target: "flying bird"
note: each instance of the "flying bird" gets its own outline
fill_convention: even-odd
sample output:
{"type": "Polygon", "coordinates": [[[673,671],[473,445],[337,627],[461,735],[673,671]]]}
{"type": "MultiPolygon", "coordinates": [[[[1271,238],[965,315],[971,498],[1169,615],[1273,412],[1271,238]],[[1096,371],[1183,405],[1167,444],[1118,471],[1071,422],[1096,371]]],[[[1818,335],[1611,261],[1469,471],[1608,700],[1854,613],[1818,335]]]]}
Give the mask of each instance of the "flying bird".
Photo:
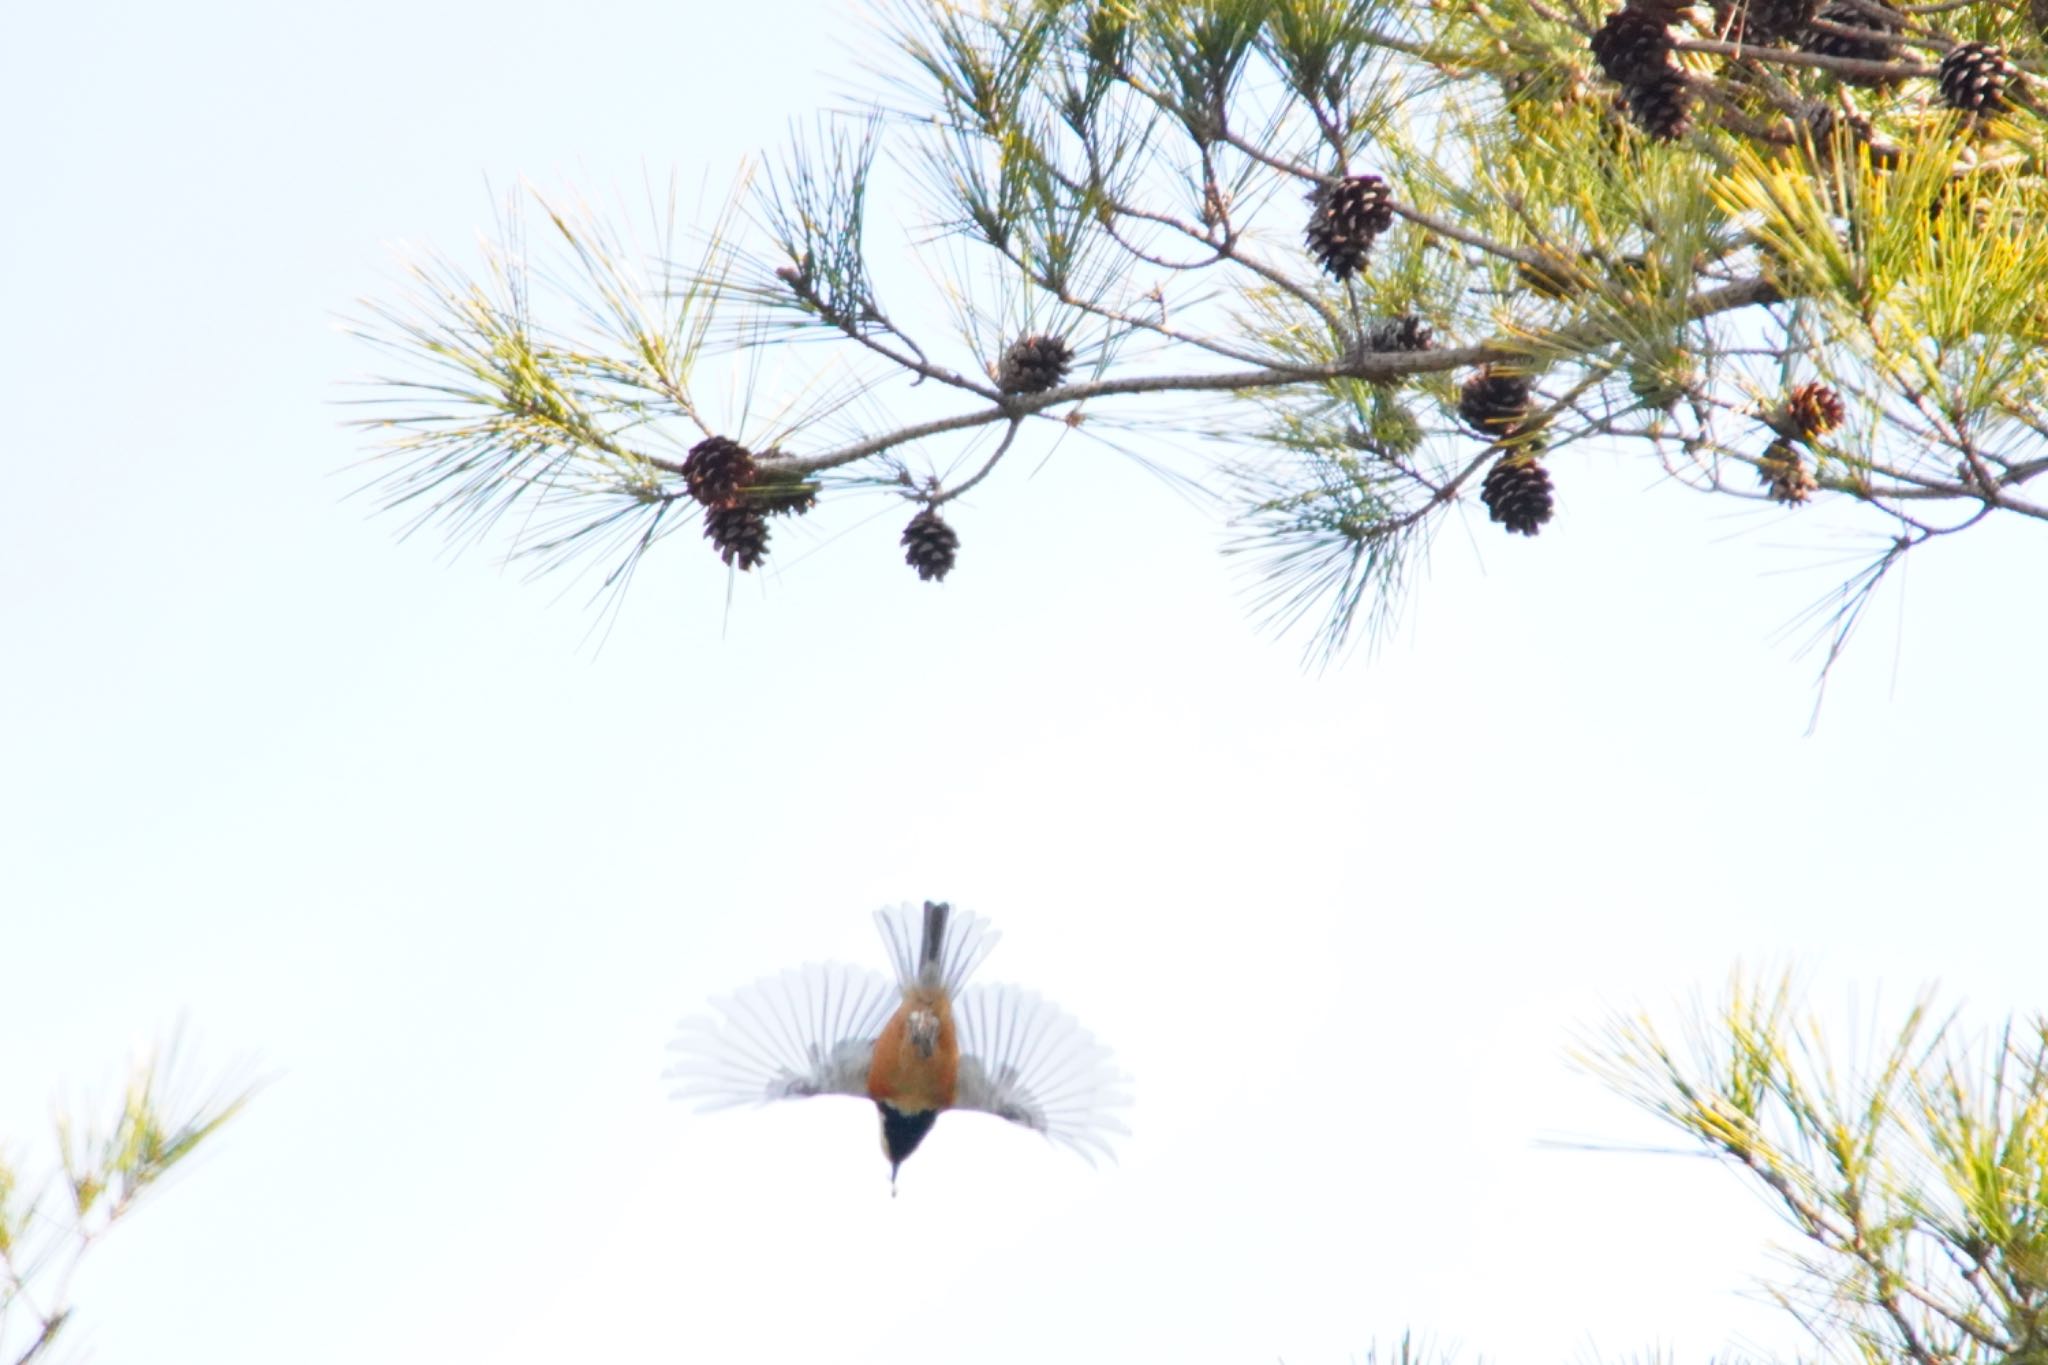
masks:
{"type": "Polygon", "coordinates": [[[820,1095],[866,1097],[876,1105],[893,1189],[900,1166],[948,1109],[990,1113],[1041,1133],[1090,1160],[1111,1154],[1109,1138],[1126,1131],[1112,1112],[1128,1103],[1123,1081],[1111,1064],[1108,1051],[1074,1020],[1032,992],[1008,985],[968,986],[968,978],[1000,937],[985,919],[940,901],[878,909],[874,916],[894,968],[893,984],[874,971],[837,964],[809,965],[763,980],[715,1003],[718,1018],[687,1021],[670,1049],[677,1059],[665,1075],[678,1083],[673,1095],[708,1109],[820,1095]]]}

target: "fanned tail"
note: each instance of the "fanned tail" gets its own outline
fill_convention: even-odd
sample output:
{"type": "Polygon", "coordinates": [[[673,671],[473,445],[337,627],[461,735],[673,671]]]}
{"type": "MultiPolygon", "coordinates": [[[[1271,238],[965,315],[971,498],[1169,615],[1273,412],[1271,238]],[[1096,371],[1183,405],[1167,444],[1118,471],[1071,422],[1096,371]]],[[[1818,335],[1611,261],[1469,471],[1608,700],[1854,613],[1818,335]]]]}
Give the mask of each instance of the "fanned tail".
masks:
{"type": "Polygon", "coordinates": [[[874,917],[896,972],[899,987],[942,987],[950,994],[957,994],[1000,937],[986,919],[946,902],[926,901],[920,906],[904,903],[878,910],[874,917]]]}

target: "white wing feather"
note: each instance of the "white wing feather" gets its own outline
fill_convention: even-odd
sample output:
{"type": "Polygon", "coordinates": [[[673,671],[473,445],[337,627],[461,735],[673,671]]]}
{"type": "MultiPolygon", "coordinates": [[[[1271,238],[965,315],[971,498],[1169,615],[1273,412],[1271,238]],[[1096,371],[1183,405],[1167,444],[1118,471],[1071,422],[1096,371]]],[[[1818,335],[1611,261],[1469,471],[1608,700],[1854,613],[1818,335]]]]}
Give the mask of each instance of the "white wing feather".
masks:
{"type": "Polygon", "coordinates": [[[953,1001],[962,1055],[954,1107],[991,1113],[1040,1132],[1089,1159],[1111,1155],[1110,1138],[1128,1131],[1112,1112],[1130,1103],[1125,1081],[1113,1066],[1109,1051],[1071,1017],[1032,992],[1008,984],[968,989],[953,1001]]]}
{"type": "Polygon", "coordinates": [[[868,1072],[876,1037],[896,1003],[899,992],[876,972],[837,964],[812,964],[757,982],[712,1005],[720,1017],[685,1021],[669,1048],[675,1059],[663,1076],[677,1082],[673,1097],[696,1101],[704,1109],[823,1094],[866,1095],[868,1072]]]}

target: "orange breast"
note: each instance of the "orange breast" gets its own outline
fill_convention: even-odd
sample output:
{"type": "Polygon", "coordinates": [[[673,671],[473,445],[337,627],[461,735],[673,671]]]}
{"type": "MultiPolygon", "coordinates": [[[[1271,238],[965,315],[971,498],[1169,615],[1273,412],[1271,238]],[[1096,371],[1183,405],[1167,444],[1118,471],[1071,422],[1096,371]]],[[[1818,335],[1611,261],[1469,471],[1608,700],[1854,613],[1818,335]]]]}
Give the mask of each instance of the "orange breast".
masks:
{"type": "Polygon", "coordinates": [[[903,1002],[885,1025],[878,1038],[868,1078],[868,1095],[879,1102],[885,1100],[902,1113],[915,1113],[950,1108],[955,1098],[959,1058],[958,1043],[949,1001],[943,991],[907,991],[903,1002]],[[936,1037],[928,1053],[913,1038],[912,1016],[921,1010],[937,1017],[936,1037]]]}

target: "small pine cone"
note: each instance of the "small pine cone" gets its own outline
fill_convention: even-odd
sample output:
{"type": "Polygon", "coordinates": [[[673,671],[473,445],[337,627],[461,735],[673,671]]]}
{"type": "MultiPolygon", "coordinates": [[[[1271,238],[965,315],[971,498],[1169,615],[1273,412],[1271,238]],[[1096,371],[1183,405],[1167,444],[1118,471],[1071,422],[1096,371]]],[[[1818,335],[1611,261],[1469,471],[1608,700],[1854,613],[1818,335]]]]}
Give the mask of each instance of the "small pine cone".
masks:
{"type": "Polygon", "coordinates": [[[1502,456],[1487,473],[1482,483],[1481,496],[1492,520],[1503,525],[1510,533],[1532,536],[1553,517],[1554,501],[1550,477],[1537,457],[1527,452],[1511,452],[1502,456]]]}
{"type": "Polygon", "coordinates": [[[744,504],[770,516],[786,515],[799,516],[809,513],[817,505],[819,485],[808,480],[752,485],[740,491],[740,499],[744,504]]]}
{"type": "Polygon", "coordinates": [[[744,503],[707,507],[704,517],[704,533],[727,565],[746,571],[758,565],[765,557],[769,533],[766,515],[760,508],[744,503]]]}
{"type": "MultiPolygon", "coordinates": [[[[1735,6],[1732,30],[1740,34],[1740,41],[1753,45],[1764,45],[1784,41],[1797,42],[1806,36],[1818,5],[1816,0],[1747,0],[1735,6]]],[[[1723,18],[1723,28],[1731,27],[1728,20],[1723,18]]]]}
{"type": "Polygon", "coordinates": [[[1064,378],[1073,358],[1071,348],[1063,338],[1047,334],[1037,334],[1024,337],[1010,346],[1002,358],[997,373],[998,388],[1005,394],[1033,394],[1047,391],[1058,386],[1064,378]]]}
{"type": "Polygon", "coordinates": [[[683,464],[683,474],[688,491],[698,501],[710,508],[731,503],[738,497],[740,488],[755,476],[753,453],[736,442],[721,436],[711,436],[693,446],[683,464]]]}
{"type": "Polygon", "coordinates": [[[1784,410],[1785,421],[1803,437],[1814,438],[1836,429],[1845,419],[1845,406],[1839,394],[1832,388],[1816,381],[1800,384],[1787,393],[1784,410]]]}
{"type": "Polygon", "coordinates": [[[960,540],[957,534],[932,508],[924,508],[905,527],[900,541],[906,550],[905,561],[926,581],[943,580],[955,565],[960,540]]]}
{"type": "Polygon", "coordinates": [[[1374,353],[1410,352],[1433,349],[1435,343],[1431,329],[1417,316],[1411,314],[1377,319],[1362,330],[1361,338],[1362,350],[1374,353]]]}
{"type": "Polygon", "coordinates": [[[1782,440],[1773,441],[1758,464],[1759,483],[1768,489],[1773,501],[1789,504],[1802,504],[1808,501],[1818,485],[1802,456],[1790,442],[1782,440]]]}
{"type": "Polygon", "coordinates": [[[1496,438],[1513,435],[1521,429],[1531,410],[1531,385],[1527,375],[1510,371],[1498,371],[1486,366],[1474,373],[1462,387],[1458,409],[1459,417],[1480,434],[1496,438]]]}
{"type": "MultiPolygon", "coordinates": [[[[1894,56],[1894,48],[1879,35],[1896,32],[1896,26],[1874,18],[1854,6],[1832,5],[1818,12],[1818,20],[1842,27],[1857,29],[1871,36],[1855,37],[1840,33],[1808,30],[1800,50],[1817,55],[1876,62],[1890,61],[1894,56]]],[[[1837,77],[1845,83],[1864,86],[1879,86],[1885,83],[1881,77],[1845,74],[1837,77]]]]}
{"type": "Polygon", "coordinates": [[[1646,82],[1671,67],[1672,42],[1664,22],[1631,5],[1610,15],[1591,40],[1591,50],[1603,72],[1616,83],[1625,86],[1646,82]]]}
{"type": "Polygon", "coordinates": [[[1819,0],[1713,0],[1714,36],[1724,41],[1760,46],[1782,42],[1799,42],[1806,37],[1819,0]]]}
{"type": "MultiPolygon", "coordinates": [[[[1837,138],[1842,138],[1841,147],[1871,144],[1876,136],[1874,121],[1860,114],[1847,113],[1831,105],[1819,104],[1808,115],[1806,122],[1816,152],[1824,164],[1831,164],[1838,150],[1837,138]]],[[[1872,80],[1871,84],[1882,83],[1872,80]]]]}
{"type": "Polygon", "coordinates": [[[1394,215],[1390,191],[1382,178],[1364,173],[1323,184],[1308,196],[1313,210],[1304,234],[1308,250],[1333,277],[1343,280],[1364,265],[1375,239],[1393,225],[1394,215]]]}
{"type": "Polygon", "coordinates": [[[1539,246],[1535,251],[1539,261],[1517,261],[1516,274],[1521,283],[1537,293],[1549,298],[1562,300],[1573,298],[1594,287],[1595,282],[1591,276],[1563,252],[1539,246]]]}
{"type": "Polygon", "coordinates": [[[1995,111],[2005,106],[2005,90],[2018,71],[1998,46],[1982,43],[1965,43],[1951,50],[1939,65],[1939,89],[1943,101],[1951,107],[1966,112],[1995,111]]]}
{"type": "Polygon", "coordinates": [[[1691,126],[1689,113],[1690,95],[1682,76],[1673,70],[1647,83],[1629,86],[1626,90],[1627,105],[1631,118],[1650,136],[1663,140],[1673,140],[1683,135],[1691,126]]]}

